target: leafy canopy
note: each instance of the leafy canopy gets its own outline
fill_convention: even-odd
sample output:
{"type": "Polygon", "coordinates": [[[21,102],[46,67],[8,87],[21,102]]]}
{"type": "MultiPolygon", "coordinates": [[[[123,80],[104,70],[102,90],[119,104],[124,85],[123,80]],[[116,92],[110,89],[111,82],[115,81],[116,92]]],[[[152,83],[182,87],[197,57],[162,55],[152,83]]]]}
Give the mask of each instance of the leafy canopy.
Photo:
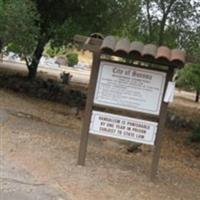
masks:
{"type": "Polygon", "coordinates": [[[177,84],[180,88],[181,87],[188,89],[192,89],[198,91],[200,91],[200,64],[191,64],[186,66],[181,70],[180,70],[177,82],[177,84]]]}
{"type": "Polygon", "coordinates": [[[31,54],[36,44],[39,32],[39,28],[36,25],[37,20],[38,22],[39,17],[37,13],[35,5],[31,1],[27,0],[7,0],[5,1],[1,0],[0,7],[0,37],[4,44],[4,46],[7,46],[8,50],[11,50],[18,53],[22,53],[26,55],[31,54]]]}

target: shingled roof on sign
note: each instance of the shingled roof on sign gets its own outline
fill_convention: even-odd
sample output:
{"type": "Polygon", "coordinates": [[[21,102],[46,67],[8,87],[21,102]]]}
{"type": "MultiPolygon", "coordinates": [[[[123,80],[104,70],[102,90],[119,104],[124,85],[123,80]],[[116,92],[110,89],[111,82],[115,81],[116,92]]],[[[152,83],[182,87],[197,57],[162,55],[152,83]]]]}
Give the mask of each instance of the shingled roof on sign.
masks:
{"type": "Polygon", "coordinates": [[[106,54],[123,57],[126,57],[140,61],[149,62],[157,64],[170,66],[177,67],[181,67],[185,64],[186,60],[186,55],[184,51],[177,49],[169,49],[168,47],[164,46],[157,47],[157,46],[152,44],[148,44],[144,45],[142,42],[136,41],[130,42],[128,39],[124,38],[120,38],[122,39],[112,36],[108,36],[103,39],[99,38],[94,38],[93,36],[89,37],[78,35],[77,34],[74,38],[75,41],[80,44],[83,45],[83,49],[89,50],[93,52],[101,50],[101,53],[106,54]]]}
{"type": "Polygon", "coordinates": [[[118,56],[122,56],[120,57],[126,56],[146,61],[149,59],[154,61],[158,63],[164,62],[178,67],[184,65],[186,56],[184,51],[178,49],[174,49],[172,50],[165,46],[163,46],[157,47],[156,45],[152,44],[148,44],[144,45],[143,43],[136,41],[132,42],[132,43],[127,39],[125,38],[119,39],[113,36],[107,36],[103,41],[101,46],[100,49],[102,53],[108,54],[112,54],[118,56]]]}
{"type": "Polygon", "coordinates": [[[130,46],[129,53],[130,55],[134,57],[135,55],[135,57],[139,57],[142,56],[142,52],[144,45],[142,42],[134,41],[136,42],[132,42],[130,46]]]}
{"type": "Polygon", "coordinates": [[[185,52],[178,49],[173,49],[171,52],[171,62],[172,62],[176,65],[180,65],[184,64],[186,59],[185,60],[186,55],[185,52]]]}
{"type": "Polygon", "coordinates": [[[171,58],[171,51],[168,47],[162,46],[161,45],[158,49],[156,57],[156,59],[159,59],[161,61],[169,61],[171,58]]]}
{"type": "Polygon", "coordinates": [[[107,53],[109,54],[113,53],[117,42],[117,38],[116,38],[112,36],[107,36],[103,41],[101,47],[101,51],[105,52],[103,53],[107,53]]]}

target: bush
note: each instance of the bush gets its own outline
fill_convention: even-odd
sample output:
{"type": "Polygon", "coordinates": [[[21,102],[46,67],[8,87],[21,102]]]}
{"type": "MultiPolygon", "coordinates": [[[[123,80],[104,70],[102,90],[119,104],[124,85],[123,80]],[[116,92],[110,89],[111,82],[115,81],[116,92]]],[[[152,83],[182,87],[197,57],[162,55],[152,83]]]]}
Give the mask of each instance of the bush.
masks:
{"type": "Polygon", "coordinates": [[[191,142],[200,142],[200,123],[194,130],[192,133],[192,135],[190,139],[191,139],[191,142]]]}
{"type": "Polygon", "coordinates": [[[78,54],[76,53],[71,53],[67,54],[68,65],[71,67],[72,67],[78,63],[78,54]]]}

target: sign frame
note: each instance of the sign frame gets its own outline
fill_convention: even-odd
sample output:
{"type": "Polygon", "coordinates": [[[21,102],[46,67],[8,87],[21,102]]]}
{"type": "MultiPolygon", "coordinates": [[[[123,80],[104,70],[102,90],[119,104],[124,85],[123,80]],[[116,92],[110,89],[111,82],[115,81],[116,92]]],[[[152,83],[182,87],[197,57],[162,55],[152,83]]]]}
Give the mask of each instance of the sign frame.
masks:
{"type": "MultiPolygon", "coordinates": [[[[85,165],[85,161],[87,149],[88,139],[89,135],[90,121],[92,115],[92,111],[94,107],[100,111],[101,111],[102,108],[106,108],[106,106],[99,106],[95,104],[94,103],[95,90],[96,88],[99,71],[100,65],[101,60],[107,61],[110,62],[120,63],[121,62],[112,61],[110,56],[109,55],[109,59],[102,59],[100,58],[104,55],[101,54],[100,49],[96,49],[93,53],[93,60],[90,79],[89,83],[88,94],[87,98],[85,111],[84,120],[82,128],[80,145],[79,150],[78,161],[78,165],[85,165]]],[[[158,68],[141,66],[139,64],[138,67],[157,71],[161,71],[166,72],[166,78],[164,87],[164,91],[162,96],[162,100],[159,114],[154,120],[158,122],[158,125],[153,152],[153,156],[152,160],[150,177],[152,181],[154,180],[157,174],[160,154],[163,138],[163,131],[165,124],[167,112],[168,103],[164,101],[164,95],[165,95],[168,82],[172,80],[174,71],[174,67],[169,66],[168,65],[166,69],[161,70],[158,68]]],[[[141,118],[142,119],[146,118],[147,119],[152,120],[152,114],[147,114],[133,111],[129,113],[133,116],[137,116],[138,113],[141,118]]],[[[114,114],[116,110],[122,110],[120,109],[107,107],[112,110],[110,111],[114,114]]],[[[122,63],[128,65],[128,63],[122,63]]],[[[136,66],[131,64],[130,65],[131,66],[136,66]]]]}

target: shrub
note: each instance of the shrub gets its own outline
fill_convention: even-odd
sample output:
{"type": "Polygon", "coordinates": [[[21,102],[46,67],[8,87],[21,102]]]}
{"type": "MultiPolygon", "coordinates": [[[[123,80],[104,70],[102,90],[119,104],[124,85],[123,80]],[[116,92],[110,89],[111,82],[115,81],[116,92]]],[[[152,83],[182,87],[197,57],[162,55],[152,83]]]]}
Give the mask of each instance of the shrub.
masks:
{"type": "Polygon", "coordinates": [[[192,134],[191,139],[190,137],[191,142],[200,142],[200,124],[193,130],[192,134]]]}
{"type": "Polygon", "coordinates": [[[78,54],[76,53],[71,53],[67,54],[68,65],[71,67],[72,67],[78,63],[78,54]]]}

